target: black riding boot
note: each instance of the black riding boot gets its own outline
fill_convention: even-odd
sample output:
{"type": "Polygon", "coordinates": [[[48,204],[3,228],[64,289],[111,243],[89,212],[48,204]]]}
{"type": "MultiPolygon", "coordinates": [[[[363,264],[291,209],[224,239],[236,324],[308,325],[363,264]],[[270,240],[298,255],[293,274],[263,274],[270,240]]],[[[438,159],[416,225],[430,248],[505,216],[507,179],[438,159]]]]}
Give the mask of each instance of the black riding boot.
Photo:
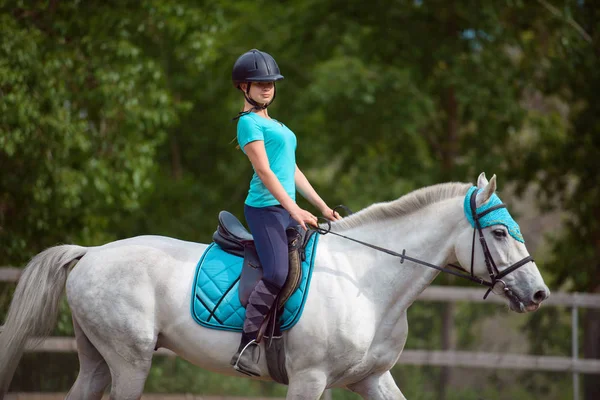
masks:
{"type": "Polygon", "coordinates": [[[231,364],[240,372],[253,376],[260,376],[260,369],[258,365],[260,357],[260,349],[256,339],[260,328],[275,301],[280,290],[280,288],[267,281],[260,280],[254,289],[249,298],[246,308],[246,317],[243,328],[242,339],[238,350],[231,360],[231,364]]]}

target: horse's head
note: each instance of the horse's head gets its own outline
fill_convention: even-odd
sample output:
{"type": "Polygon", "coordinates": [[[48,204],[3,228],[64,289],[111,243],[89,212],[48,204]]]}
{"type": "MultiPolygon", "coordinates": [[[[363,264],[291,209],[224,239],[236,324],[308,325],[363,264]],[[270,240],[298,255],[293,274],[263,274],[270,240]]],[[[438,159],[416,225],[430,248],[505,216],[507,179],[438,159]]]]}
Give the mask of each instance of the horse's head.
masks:
{"type": "Polygon", "coordinates": [[[535,311],[550,293],[535,263],[530,257],[519,228],[496,194],[496,179],[495,175],[488,181],[483,172],[478,179],[477,186],[468,191],[464,204],[464,212],[468,223],[456,238],[455,249],[457,258],[462,266],[474,275],[480,277],[493,284],[493,292],[507,299],[510,307],[513,311],[522,312],[535,311]]]}

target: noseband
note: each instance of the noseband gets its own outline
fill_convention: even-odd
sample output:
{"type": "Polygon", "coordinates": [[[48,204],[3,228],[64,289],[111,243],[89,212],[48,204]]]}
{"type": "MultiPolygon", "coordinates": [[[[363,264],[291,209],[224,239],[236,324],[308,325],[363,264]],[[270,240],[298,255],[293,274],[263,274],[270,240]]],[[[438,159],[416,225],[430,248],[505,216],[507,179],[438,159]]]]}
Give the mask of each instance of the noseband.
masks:
{"type": "MultiPolygon", "coordinates": [[[[473,190],[469,200],[470,208],[474,223],[471,258],[471,265],[470,272],[459,266],[452,264],[447,265],[466,273],[458,272],[448,268],[438,266],[406,255],[406,251],[404,248],[401,254],[390,250],[331,231],[331,222],[322,218],[328,226],[327,229],[316,227],[309,227],[319,233],[324,235],[329,233],[352,241],[399,258],[401,264],[406,260],[446,273],[463,278],[484,286],[489,287],[483,298],[486,299],[490,293],[498,283],[502,283],[502,292],[515,303],[521,302],[508,287],[502,278],[521,267],[529,262],[533,262],[533,258],[530,255],[515,263],[502,271],[499,271],[493,259],[483,233],[480,220],[484,216],[495,210],[507,207],[504,203],[497,204],[477,214],[476,205],[476,200],[477,190],[473,190]],[[474,275],[474,271],[475,237],[477,231],[479,234],[479,239],[483,252],[486,266],[490,277],[489,281],[481,278],[474,275]]],[[[341,205],[334,208],[334,215],[336,210],[340,208],[351,214],[353,213],[345,206],[341,205]]]]}

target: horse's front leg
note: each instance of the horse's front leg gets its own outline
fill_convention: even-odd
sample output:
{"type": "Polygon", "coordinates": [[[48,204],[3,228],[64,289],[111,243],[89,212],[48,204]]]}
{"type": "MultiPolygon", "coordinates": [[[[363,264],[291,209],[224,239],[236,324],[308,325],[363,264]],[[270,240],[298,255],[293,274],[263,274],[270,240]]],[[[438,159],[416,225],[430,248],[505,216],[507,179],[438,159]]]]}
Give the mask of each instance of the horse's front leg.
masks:
{"type": "Polygon", "coordinates": [[[320,399],[327,386],[327,379],[326,374],[318,370],[313,369],[309,370],[300,371],[289,377],[289,384],[286,399],[291,400],[291,399],[310,400],[316,400],[320,399]]]}
{"type": "Polygon", "coordinates": [[[347,386],[349,389],[361,395],[364,399],[373,400],[406,400],[405,397],[397,386],[389,370],[382,374],[370,376],[355,384],[347,386]]]}

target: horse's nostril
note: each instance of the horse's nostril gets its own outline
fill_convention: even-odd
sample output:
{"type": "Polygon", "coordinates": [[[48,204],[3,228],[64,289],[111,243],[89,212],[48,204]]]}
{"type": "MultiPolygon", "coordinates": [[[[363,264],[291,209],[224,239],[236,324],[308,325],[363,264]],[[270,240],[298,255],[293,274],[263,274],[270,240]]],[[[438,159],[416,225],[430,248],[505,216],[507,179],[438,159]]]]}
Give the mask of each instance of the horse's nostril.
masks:
{"type": "Polygon", "coordinates": [[[533,297],[533,301],[537,304],[538,304],[545,300],[548,296],[546,290],[540,290],[536,292],[533,297]]]}

